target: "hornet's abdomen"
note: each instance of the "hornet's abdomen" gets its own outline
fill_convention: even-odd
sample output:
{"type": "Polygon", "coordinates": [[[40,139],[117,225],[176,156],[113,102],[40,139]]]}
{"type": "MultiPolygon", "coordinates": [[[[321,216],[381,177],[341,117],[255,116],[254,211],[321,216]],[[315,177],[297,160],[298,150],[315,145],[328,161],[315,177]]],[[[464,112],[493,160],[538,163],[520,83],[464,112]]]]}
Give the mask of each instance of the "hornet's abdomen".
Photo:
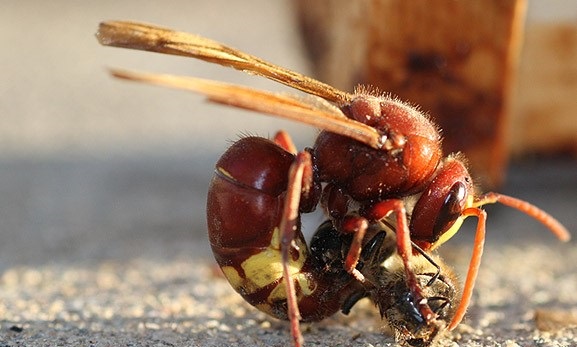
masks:
{"type": "MultiPolygon", "coordinates": [[[[245,300],[260,310],[280,319],[287,319],[286,290],[283,278],[279,227],[288,181],[288,171],[295,157],[270,140],[258,137],[246,137],[233,144],[217,162],[215,173],[209,188],[207,203],[207,217],[210,243],[215,257],[225,276],[236,291],[243,296],[245,300]]],[[[302,319],[306,321],[319,320],[331,315],[340,309],[345,296],[342,291],[349,291],[348,286],[335,286],[335,278],[328,278],[323,270],[313,258],[309,256],[309,250],[299,228],[294,241],[296,247],[292,248],[289,266],[291,277],[295,284],[297,299],[302,319]]]]}

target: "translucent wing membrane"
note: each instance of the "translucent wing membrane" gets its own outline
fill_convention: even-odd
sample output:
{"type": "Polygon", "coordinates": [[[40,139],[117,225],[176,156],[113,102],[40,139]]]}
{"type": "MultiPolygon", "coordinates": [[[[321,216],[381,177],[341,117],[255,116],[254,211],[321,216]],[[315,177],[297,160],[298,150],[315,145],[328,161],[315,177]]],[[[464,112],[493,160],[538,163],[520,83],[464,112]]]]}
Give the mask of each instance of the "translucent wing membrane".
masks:
{"type": "Polygon", "coordinates": [[[119,78],[159,85],[172,88],[192,91],[206,96],[212,101],[219,103],[273,115],[311,125],[326,130],[344,135],[376,148],[381,146],[379,133],[373,128],[345,117],[337,108],[320,107],[299,98],[257,90],[245,87],[196,78],[118,70],[111,70],[112,74],[119,78]]]}
{"type": "Polygon", "coordinates": [[[151,25],[124,21],[108,21],[100,24],[97,36],[100,43],[104,45],[190,57],[201,59],[210,62],[234,68],[239,70],[256,74],[336,103],[340,105],[347,103],[351,100],[352,95],[337,89],[314,79],[284,68],[280,67],[256,57],[226,46],[214,41],[195,35],[151,25]]]}
{"type": "MultiPolygon", "coordinates": [[[[97,36],[98,40],[103,45],[191,57],[259,75],[321,98],[340,106],[349,103],[353,95],[293,71],[280,67],[256,57],[199,36],[146,24],[122,21],[101,22],[97,36]]],[[[320,107],[321,103],[307,102],[302,99],[202,79],[114,70],[112,72],[116,77],[193,91],[205,95],[212,101],[290,119],[349,137],[377,149],[382,147],[383,138],[374,128],[347,118],[336,108],[320,107]]]]}

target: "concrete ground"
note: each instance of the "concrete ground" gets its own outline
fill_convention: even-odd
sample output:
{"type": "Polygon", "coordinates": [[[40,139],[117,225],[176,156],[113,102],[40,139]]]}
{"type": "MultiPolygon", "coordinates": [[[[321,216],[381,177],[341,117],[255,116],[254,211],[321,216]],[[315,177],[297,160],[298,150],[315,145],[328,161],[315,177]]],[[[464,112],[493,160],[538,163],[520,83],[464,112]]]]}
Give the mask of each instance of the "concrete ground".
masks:
{"type": "MultiPolygon", "coordinates": [[[[236,82],[270,90],[283,89],[270,82],[192,60],[100,47],[93,36],[99,21],[110,19],[132,19],[157,23],[208,36],[299,71],[308,71],[286,2],[173,1],[155,4],[134,1],[85,3],[67,0],[37,3],[5,1],[0,12],[0,76],[0,205],[0,346],[283,346],[289,343],[288,325],[268,317],[247,305],[218,274],[206,238],[204,201],[214,162],[230,142],[246,132],[267,136],[282,128],[291,132],[300,148],[313,142],[314,131],[304,126],[203,103],[201,98],[158,88],[125,83],[108,78],[104,67],[111,66],[183,74],[236,82]]],[[[577,346],[577,261],[576,240],[562,245],[535,221],[504,207],[490,206],[486,252],[468,320],[441,343],[452,346],[577,346]]],[[[504,192],[534,202],[559,218],[574,234],[577,229],[577,162],[560,159],[513,162],[504,192]]],[[[394,346],[393,339],[382,330],[377,313],[365,302],[348,317],[337,315],[322,322],[303,326],[307,346],[394,346]]],[[[464,276],[475,224],[469,221],[460,233],[441,250],[446,260],[464,276]]]]}

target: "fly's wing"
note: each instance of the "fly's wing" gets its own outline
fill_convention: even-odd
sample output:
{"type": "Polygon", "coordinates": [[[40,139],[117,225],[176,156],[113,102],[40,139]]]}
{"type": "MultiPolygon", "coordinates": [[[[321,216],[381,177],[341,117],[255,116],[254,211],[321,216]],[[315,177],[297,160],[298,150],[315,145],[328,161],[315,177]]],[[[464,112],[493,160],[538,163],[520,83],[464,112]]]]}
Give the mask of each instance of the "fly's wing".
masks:
{"type": "Polygon", "coordinates": [[[207,96],[210,101],[233,106],[293,120],[346,136],[375,148],[381,148],[381,135],[372,127],[348,118],[336,107],[331,108],[321,102],[316,102],[295,97],[267,92],[245,87],[197,78],[116,70],[112,70],[112,74],[119,78],[135,81],[159,85],[172,88],[192,91],[207,96]]]}
{"type": "Polygon", "coordinates": [[[191,57],[234,68],[242,71],[259,75],[335,103],[340,106],[350,102],[352,95],[337,89],[314,79],[284,68],[280,67],[256,57],[203,37],[147,24],[124,21],[108,21],[100,24],[99,29],[96,35],[102,45],[191,57]]]}

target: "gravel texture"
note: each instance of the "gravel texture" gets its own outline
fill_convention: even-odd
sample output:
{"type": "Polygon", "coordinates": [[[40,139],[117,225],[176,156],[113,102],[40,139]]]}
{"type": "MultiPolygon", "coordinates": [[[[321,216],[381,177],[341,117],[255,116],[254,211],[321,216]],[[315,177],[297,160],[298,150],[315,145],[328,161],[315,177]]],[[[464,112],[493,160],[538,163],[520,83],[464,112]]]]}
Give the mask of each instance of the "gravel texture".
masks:
{"type": "MultiPolygon", "coordinates": [[[[0,313],[4,318],[0,323],[2,346],[89,345],[94,346],[119,345],[153,346],[283,346],[289,342],[287,324],[269,318],[245,304],[216,273],[211,262],[183,256],[172,259],[148,259],[138,258],[125,261],[109,260],[90,265],[65,264],[12,268],[4,272],[1,278],[2,289],[0,313]]],[[[514,269],[532,265],[539,266],[540,261],[523,261],[526,254],[537,257],[549,257],[551,264],[561,264],[567,258],[535,246],[529,247],[527,251],[511,246],[488,252],[482,277],[479,282],[475,304],[472,308],[467,323],[459,327],[456,332],[441,342],[447,346],[573,346],[577,341],[577,328],[567,328],[566,322],[553,327],[552,331],[538,331],[534,318],[536,309],[547,307],[562,311],[575,310],[574,286],[577,276],[564,274],[548,265],[531,273],[533,278],[521,276],[514,269]],[[497,266],[505,262],[510,263],[509,270],[494,272],[487,270],[493,265],[497,266]]],[[[391,336],[381,332],[375,312],[367,302],[353,311],[350,317],[337,316],[322,322],[303,326],[307,346],[341,345],[346,346],[383,346],[394,345],[391,336]]],[[[574,265],[577,257],[573,254],[571,260],[574,265]]]]}
{"type": "MultiPolygon", "coordinates": [[[[194,187],[208,178],[196,176],[177,159],[142,158],[143,162],[100,161],[97,170],[84,170],[97,164],[78,162],[59,163],[57,173],[41,163],[2,162],[0,189],[6,191],[6,181],[15,192],[62,191],[62,195],[53,197],[54,207],[37,203],[38,194],[15,194],[1,200],[1,208],[16,213],[14,206],[30,209],[37,204],[59,218],[37,217],[36,221],[19,220],[18,214],[3,218],[19,232],[12,234],[3,226],[0,253],[0,346],[44,346],[48,345],[99,346],[133,345],[138,346],[284,346],[289,342],[288,324],[270,318],[246,304],[220,275],[211,255],[201,222],[203,212],[192,208],[203,196],[195,188],[179,194],[175,187],[194,187]],[[125,182],[129,177],[140,184],[119,186],[113,182],[125,182]],[[101,205],[107,197],[112,207],[97,209],[92,204],[101,205]]],[[[489,230],[485,256],[474,299],[466,321],[441,344],[451,346],[577,346],[577,300],[574,294],[577,283],[577,256],[575,241],[560,245],[538,224],[513,211],[493,208],[489,212],[489,230]],[[540,324],[534,318],[538,312],[540,324]]],[[[526,192],[523,197],[548,205],[573,231],[576,222],[571,203],[577,183],[573,175],[576,165],[551,162],[545,166],[555,169],[556,180],[548,170],[538,169],[544,163],[514,167],[509,188],[526,192]]],[[[368,303],[362,303],[347,317],[338,314],[322,322],[302,326],[308,346],[394,346],[392,337],[383,331],[376,310],[368,303]]],[[[468,223],[457,237],[442,248],[445,260],[463,274],[469,256],[473,226],[468,223]]]]}
{"type": "MultiPolygon", "coordinates": [[[[296,136],[299,147],[310,144],[315,131],[299,125],[208,105],[181,93],[117,82],[105,75],[105,65],[194,75],[244,83],[270,90],[278,87],[271,83],[189,60],[142,54],[100,47],[93,36],[99,21],[107,19],[138,19],[204,34],[292,68],[307,72],[288,8],[284,2],[175,1],[156,5],[137,1],[85,3],[63,0],[54,2],[32,3],[7,1],[0,12],[0,40],[6,44],[0,55],[0,71],[5,82],[0,85],[0,222],[0,346],[286,346],[289,341],[288,324],[270,318],[246,304],[219,274],[207,244],[204,201],[213,164],[225,147],[241,133],[251,132],[266,136],[283,127],[296,136]]],[[[489,208],[488,241],[474,300],[465,323],[441,343],[448,346],[577,346],[577,260],[576,241],[561,245],[537,223],[514,211],[497,206],[489,208]]],[[[504,192],[530,200],[554,214],[574,233],[577,229],[577,163],[562,158],[513,164],[504,192]]],[[[394,340],[382,328],[375,309],[365,301],[348,316],[337,315],[318,323],[302,325],[307,346],[394,346],[394,340]]],[[[470,252],[474,223],[467,223],[460,234],[441,249],[446,261],[464,275],[470,252]]],[[[319,224],[319,217],[311,217],[311,225],[319,224]]]]}

